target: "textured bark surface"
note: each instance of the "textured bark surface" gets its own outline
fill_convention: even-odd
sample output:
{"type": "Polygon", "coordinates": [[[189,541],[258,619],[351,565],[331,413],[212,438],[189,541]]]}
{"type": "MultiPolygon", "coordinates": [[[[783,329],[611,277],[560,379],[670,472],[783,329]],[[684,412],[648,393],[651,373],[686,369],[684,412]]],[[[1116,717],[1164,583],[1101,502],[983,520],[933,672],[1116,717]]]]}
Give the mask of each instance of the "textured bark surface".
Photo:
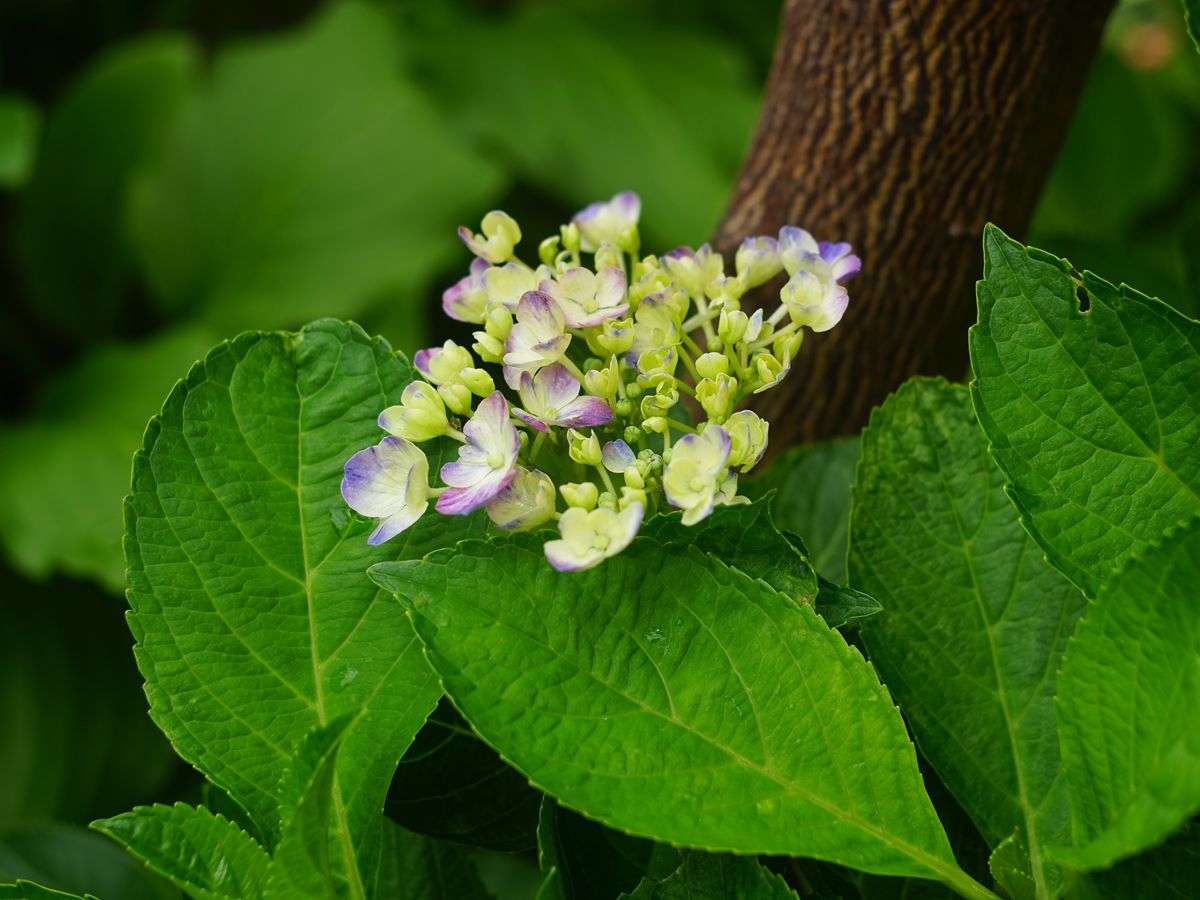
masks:
{"type": "Polygon", "coordinates": [[[961,378],[968,367],[966,330],[975,318],[974,284],[982,272],[981,232],[988,220],[1017,235],[1025,228],[1066,129],[1113,0],[787,0],[761,119],[716,242],[727,253],[747,234],[770,233],[785,224],[800,224],[821,239],[851,241],[864,262],[863,272],[851,285],[851,306],[837,330],[807,339],[787,383],[762,396],[761,411],[771,419],[773,446],[854,432],[864,426],[872,408],[909,376],[922,373],[961,378]]]}

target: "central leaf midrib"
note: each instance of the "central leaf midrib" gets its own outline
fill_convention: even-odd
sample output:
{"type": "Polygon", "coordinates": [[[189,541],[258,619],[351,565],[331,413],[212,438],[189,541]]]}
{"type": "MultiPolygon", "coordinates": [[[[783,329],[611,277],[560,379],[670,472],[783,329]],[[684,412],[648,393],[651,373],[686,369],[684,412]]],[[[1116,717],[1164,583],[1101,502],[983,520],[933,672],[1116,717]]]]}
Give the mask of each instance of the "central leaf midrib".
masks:
{"type": "MultiPolygon", "coordinates": [[[[293,349],[292,357],[295,374],[295,386],[298,400],[297,421],[296,497],[303,566],[305,574],[304,587],[309,623],[310,657],[313,675],[315,708],[320,726],[327,726],[328,720],[321,670],[313,579],[316,570],[310,568],[304,500],[304,419],[305,397],[300,385],[300,364],[293,349]]],[[[367,900],[357,863],[356,853],[349,827],[348,816],[341,788],[339,775],[335,766],[332,782],[332,796],[337,824],[338,839],[342,849],[347,877],[352,896],[361,900],[367,900]]]]}

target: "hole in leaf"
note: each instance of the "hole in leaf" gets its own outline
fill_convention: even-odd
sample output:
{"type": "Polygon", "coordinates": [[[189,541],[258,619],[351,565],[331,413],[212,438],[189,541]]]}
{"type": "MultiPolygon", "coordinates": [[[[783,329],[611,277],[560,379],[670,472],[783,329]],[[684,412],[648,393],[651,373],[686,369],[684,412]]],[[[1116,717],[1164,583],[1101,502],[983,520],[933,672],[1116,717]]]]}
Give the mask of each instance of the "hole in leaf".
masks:
{"type": "Polygon", "coordinates": [[[1082,314],[1086,314],[1090,311],[1091,301],[1090,295],[1086,288],[1083,284],[1077,284],[1076,289],[1076,293],[1078,308],[1082,314]]]}

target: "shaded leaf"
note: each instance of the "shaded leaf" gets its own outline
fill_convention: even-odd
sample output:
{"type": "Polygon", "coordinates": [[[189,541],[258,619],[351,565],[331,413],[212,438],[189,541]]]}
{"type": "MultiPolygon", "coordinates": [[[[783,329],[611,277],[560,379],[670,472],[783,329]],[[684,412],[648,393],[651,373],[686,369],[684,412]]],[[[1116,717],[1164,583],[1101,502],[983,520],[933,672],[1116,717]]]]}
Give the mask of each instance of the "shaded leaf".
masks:
{"type": "Polygon", "coordinates": [[[738,900],[743,897],[758,900],[793,900],[797,895],[780,876],[769,872],[753,858],[692,852],[684,854],[682,863],[673,874],[661,881],[646,879],[633,892],[621,895],[632,900],[738,900]]]}
{"type": "Polygon", "coordinates": [[[6,95],[0,97],[0,187],[13,188],[22,185],[29,175],[35,154],[40,122],[38,110],[33,104],[21,97],[6,95]]]}
{"type": "Polygon", "coordinates": [[[1056,709],[1072,812],[1073,848],[1055,851],[1063,861],[1083,869],[1101,868],[1159,842],[1200,809],[1200,619],[1200,523],[1199,519],[1129,564],[1126,570],[1102,588],[1068,646],[1060,677],[1056,709]]]}
{"type": "Polygon", "coordinates": [[[393,824],[386,824],[385,828],[383,850],[379,881],[374,896],[382,900],[401,897],[405,900],[492,900],[492,896],[480,878],[475,863],[463,848],[452,843],[411,833],[393,824]]]}
{"type": "Polygon", "coordinates": [[[1044,845],[1061,841],[1068,831],[1069,811],[1054,730],[1055,675],[1068,638],[1085,605],[1081,592],[1045,563],[1041,549],[1025,532],[1004,492],[1004,478],[987,454],[987,441],[975,422],[967,389],[938,380],[914,380],[906,384],[873,414],[863,439],[850,528],[850,569],[852,580],[880,597],[885,611],[862,624],[861,633],[872,661],[901,704],[923,753],[993,847],[1018,830],[1034,856],[1032,874],[1039,896],[1050,896],[1064,883],[1061,873],[1045,861],[1044,845]]]}
{"type": "Polygon", "coordinates": [[[391,782],[385,807],[386,815],[409,830],[437,838],[442,838],[500,851],[514,852],[534,848],[540,796],[518,772],[506,764],[491,747],[476,737],[448,700],[442,700],[407,750],[391,782]]]}
{"type": "MultiPolygon", "coordinates": [[[[16,893],[14,897],[38,898],[37,887],[89,896],[93,893],[104,900],[179,900],[180,895],[170,884],[151,873],[109,839],[83,830],[59,825],[44,825],[21,829],[0,835],[0,884],[25,880],[36,883],[24,894],[16,893]]],[[[0,897],[5,897],[4,889],[0,887],[0,897]]]]}

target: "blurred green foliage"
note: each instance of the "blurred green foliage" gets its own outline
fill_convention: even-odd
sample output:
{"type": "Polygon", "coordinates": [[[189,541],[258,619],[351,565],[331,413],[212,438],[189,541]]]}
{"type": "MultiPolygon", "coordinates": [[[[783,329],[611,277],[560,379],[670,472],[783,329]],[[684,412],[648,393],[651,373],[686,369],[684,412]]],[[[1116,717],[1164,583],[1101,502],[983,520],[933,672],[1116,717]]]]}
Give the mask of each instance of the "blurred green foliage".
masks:
{"type": "MultiPolygon", "coordinates": [[[[142,801],[179,798],[169,749],[148,721],[116,598],[124,583],[120,503],[143,428],[176,381],[214,342],[247,328],[291,328],[318,316],[353,317],[408,352],[437,337],[426,314],[467,265],[453,230],[502,205],[542,234],[586,203],[628,188],[642,193],[648,243],[698,243],[716,226],[751,132],[773,47],[779,0],[565,0],[452,0],[203,2],[199,0],[11,0],[0,11],[0,356],[0,554],[8,563],[0,574],[0,714],[10,726],[0,744],[0,875],[8,836],[34,822],[82,823],[142,801]],[[118,739],[130,753],[122,763],[113,754],[118,739]]],[[[1111,278],[1127,279],[1195,316],[1200,307],[1200,67],[1175,0],[1128,0],[1117,9],[1029,238],[1111,278]]],[[[152,885],[111,896],[160,896],[152,885]]],[[[20,846],[65,839],[41,831],[20,846]]]]}

